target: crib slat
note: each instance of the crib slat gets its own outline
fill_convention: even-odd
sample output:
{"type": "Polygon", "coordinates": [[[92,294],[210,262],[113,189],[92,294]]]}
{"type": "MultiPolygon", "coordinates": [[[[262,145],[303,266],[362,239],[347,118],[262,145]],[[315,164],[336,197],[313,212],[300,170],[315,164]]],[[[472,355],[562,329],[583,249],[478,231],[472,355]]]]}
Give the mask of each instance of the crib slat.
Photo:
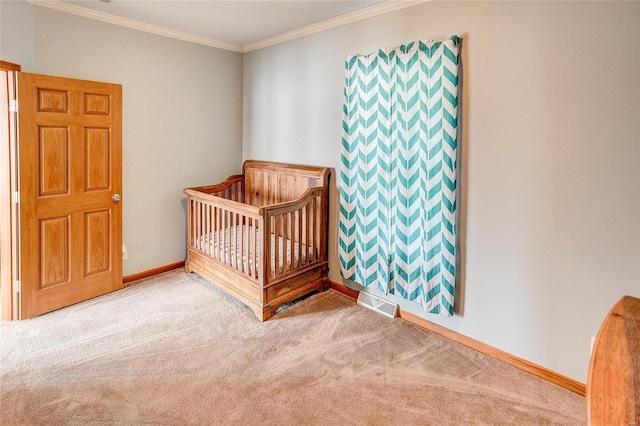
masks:
{"type": "Polygon", "coordinates": [[[215,222],[212,234],[212,245],[214,246],[214,250],[211,255],[215,258],[217,258],[219,254],[219,247],[218,240],[220,221],[219,214],[220,216],[220,208],[216,206],[214,208],[214,214],[215,222]]]}
{"type": "Polygon", "coordinates": [[[309,202],[307,205],[307,245],[306,247],[307,263],[312,263],[312,250],[313,230],[312,226],[313,218],[313,211],[312,206],[309,202]]]}
{"type": "Polygon", "coordinates": [[[233,214],[230,210],[228,213],[228,222],[225,231],[226,238],[225,242],[226,246],[227,259],[226,262],[228,266],[233,264],[232,258],[233,260],[233,248],[232,244],[233,240],[233,231],[232,226],[233,218],[233,214]]]}
{"type": "Polygon", "coordinates": [[[217,206],[213,206],[212,211],[212,217],[213,219],[212,224],[212,228],[211,239],[210,237],[212,247],[211,254],[211,256],[215,257],[217,252],[217,248],[218,248],[216,239],[217,237],[217,229],[219,221],[218,220],[218,210],[219,210],[217,206]]]}
{"type": "Polygon", "coordinates": [[[259,225],[259,221],[252,219],[253,225],[254,225],[253,232],[254,241],[253,244],[253,267],[254,277],[259,280],[260,276],[260,268],[257,266],[263,267],[264,261],[259,265],[257,263],[258,258],[259,242],[259,231],[260,233],[259,225]]]}
{"type": "Polygon", "coordinates": [[[230,264],[233,267],[237,269],[237,230],[238,232],[237,225],[237,214],[232,212],[232,219],[230,235],[230,251],[231,255],[230,264]]]}
{"type": "Polygon", "coordinates": [[[218,259],[222,261],[223,260],[224,252],[224,247],[221,242],[221,239],[224,238],[224,230],[225,226],[224,222],[225,220],[225,216],[224,209],[220,208],[219,211],[220,209],[219,215],[220,213],[220,219],[218,231],[216,238],[217,239],[218,255],[218,259]]]}
{"type": "Polygon", "coordinates": [[[198,201],[194,201],[194,207],[193,205],[194,213],[193,219],[194,221],[194,246],[197,250],[199,248],[199,244],[198,237],[199,239],[198,232],[198,211],[199,203],[198,201]]]}
{"type": "Polygon", "coordinates": [[[193,220],[192,209],[193,201],[191,197],[187,197],[187,211],[188,215],[187,222],[187,244],[188,248],[192,247],[193,245],[193,228],[192,224],[193,220]]]}
{"type": "Polygon", "coordinates": [[[302,219],[303,213],[302,209],[297,210],[298,221],[298,225],[297,229],[298,231],[296,240],[298,244],[297,245],[297,251],[296,255],[297,263],[297,267],[301,267],[303,263],[302,262],[302,239],[303,241],[302,232],[302,219]]]}
{"type": "Polygon", "coordinates": [[[207,249],[207,253],[210,257],[213,253],[213,225],[214,221],[213,216],[213,212],[216,208],[207,202],[207,243],[208,247],[207,249]]]}
{"type": "Polygon", "coordinates": [[[235,269],[239,271],[241,269],[242,253],[242,238],[241,234],[242,230],[241,225],[241,221],[242,215],[236,213],[236,223],[234,228],[236,233],[234,241],[236,245],[236,249],[234,253],[235,257],[234,261],[235,263],[235,269]]]}
{"type": "Polygon", "coordinates": [[[282,268],[281,273],[285,273],[287,269],[289,254],[288,248],[289,220],[288,214],[284,213],[286,214],[282,214],[283,220],[282,246],[282,268]]]}
{"type": "MultiPolygon", "coordinates": [[[[274,278],[278,276],[278,270],[280,267],[280,239],[279,241],[281,231],[280,230],[280,216],[275,216],[273,219],[274,223],[273,232],[273,244],[271,244],[271,248],[274,252],[273,259],[273,265],[271,265],[271,269],[273,269],[273,273],[270,275],[274,278]]],[[[272,238],[269,235],[268,238],[272,238]]]]}
{"type": "Polygon", "coordinates": [[[220,260],[224,263],[226,263],[226,259],[227,245],[226,240],[227,236],[226,234],[228,226],[228,212],[225,208],[222,211],[223,218],[222,219],[222,226],[220,232],[219,238],[220,256],[220,260]]]}
{"type": "Polygon", "coordinates": [[[209,211],[208,215],[209,221],[209,228],[207,233],[208,243],[209,243],[208,254],[209,256],[213,255],[214,247],[213,239],[214,233],[215,219],[214,215],[215,209],[214,205],[209,204],[209,211]]]}
{"type": "Polygon", "coordinates": [[[326,260],[321,258],[321,254],[323,247],[325,243],[321,235],[321,231],[323,223],[322,222],[322,212],[323,204],[321,199],[318,196],[315,203],[316,207],[315,215],[316,219],[315,227],[316,237],[315,236],[316,242],[316,255],[315,257],[317,261],[326,260]]]}
{"type": "Polygon", "coordinates": [[[214,254],[213,255],[217,258],[221,257],[220,256],[220,243],[217,238],[220,238],[220,229],[221,217],[220,207],[216,207],[216,221],[215,234],[213,235],[215,238],[215,243],[214,243],[216,250],[214,254]]]}
{"type": "Polygon", "coordinates": [[[291,212],[288,214],[289,218],[289,241],[288,241],[290,248],[289,247],[290,257],[290,262],[288,270],[293,272],[294,268],[295,254],[294,250],[295,246],[294,247],[295,239],[295,212],[291,212]]]}
{"type": "Polygon", "coordinates": [[[194,200],[190,197],[188,197],[188,221],[187,225],[188,229],[188,236],[187,240],[188,244],[188,247],[193,247],[194,245],[194,240],[193,233],[194,235],[193,218],[194,218],[193,213],[193,206],[194,200]]]}
{"type": "Polygon", "coordinates": [[[239,218],[240,216],[236,213],[233,214],[234,220],[233,228],[234,236],[233,265],[236,270],[240,268],[238,267],[240,253],[239,244],[239,218]]]}
{"type": "Polygon", "coordinates": [[[239,258],[238,262],[240,266],[239,271],[243,273],[246,271],[245,262],[246,258],[245,251],[246,247],[245,242],[245,229],[244,224],[245,218],[241,213],[239,216],[239,244],[240,248],[239,253],[239,258]]]}
{"type": "Polygon", "coordinates": [[[245,238],[244,219],[245,221],[244,215],[239,214],[239,244],[240,248],[239,253],[239,262],[238,262],[240,266],[239,271],[243,273],[246,271],[245,264],[246,257],[245,252],[246,245],[245,244],[245,238]]]}
{"type": "Polygon", "coordinates": [[[255,278],[259,278],[258,271],[258,266],[256,262],[257,258],[256,251],[257,253],[258,235],[258,224],[255,219],[251,219],[251,223],[253,224],[252,234],[253,238],[252,250],[253,249],[252,253],[253,269],[253,275],[255,278]]]}
{"type": "Polygon", "coordinates": [[[246,255],[247,259],[246,261],[247,269],[247,274],[252,278],[254,278],[253,272],[255,268],[255,263],[252,264],[253,259],[252,255],[253,251],[253,219],[248,217],[246,218],[247,223],[246,225],[247,231],[247,251],[246,255]]]}
{"type": "Polygon", "coordinates": [[[206,216],[207,204],[205,203],[201,203],[201,235],[200,239],[201,243],[201,250],[206,253],[207,246],[206,235],[206,216]]]}
{"type": "Polygon", "coordinates": [[[315,213],[316,209],[316,201],[314,197],[309,204],[311,211],[309,217],[311,221],[311,225],[309,227],[311,230],[311,237],[309,241],[309,247],[311,247],[311,253],[310,257],[312,262],[316,261],[314,253],[316,252],[315,245],[315,240],[316,234],[315,230],[316,222],[316,217],[315,213]]]}
{"type": "Polygon", "coordinates": [[[280,254],[280,260],[278,263],[278,275],[284,274],[285,263],[287,260],[287,246],[285,245],[284,238],[285,238],[287,222],[286,222],[283,214],[279,216],[280,218],[280,237],[278,240],[278,246],[281,247],[280,254]],[[282,242],[282,244],[279,243],[282,242]]]}
{"type": "Polygon", "coordinates": [[[287,230],[286,232],[287,226],[287,219],[284,213],[281,215],[282,221],[282,227],[281,238],[278,242],[278,244],[282,243],[281,246],[281,261],[278,265],[280,269],[280,273],[284,273],[286,268],[287,256],[287,249],[286,238],[287,230]]]}
{"type": "Polygon", "coordinates": [[[254,263],[252,267],[252,235],[253,229],[252,227],[253,219],[248,217],[246,219],[247,244],[246,249],[246,266],[247,270],[246,271],[249,276],[253,279],[253,271],[255,267],[254,263]]]}
{"type": "Polygon", "coordinates": [[[201,250],[201,242],[202,244],[201,237],[201,207],[202,203],[201,202],[197,202],[196,214],[196,218],[197,242],[196,247],[201,250]]]}
{"type": "Polygon", "coordinates": [[[201,250],[206,253],[207,249],[207,245],[206,224],[207,203],[202,202],[201,213],[201,250]]]}
{"type": "Polygon", "coordinates": [[[256,259],[255,255],[256,249],[256,223],[255,219],[251,218],[249,220],[250,227],[249,228],[249,258],[252,262],[249,262],[249,266],[251,277],[257,278],[256,271],[256,259]]]}
{"type": "Polygon", "coordinates": [[[244,271],[246,275],[250,275],[250,264],[249,260],[250,250],[250,237],[249,218],[245,216],[243,226],[244,238],[245,238],[244,242],[243,263],[244,267],[244,271]]]}
{"type": "Polygon", "coordinates": [[[243,233],[242,224],[242,215],[238,213],[237,217],[236,230],[237,236],[236,240],[237,244],[236,256],[236,268],[239,272],[242,270],[243,254],[243,242],[242,231],[243,233]]]}

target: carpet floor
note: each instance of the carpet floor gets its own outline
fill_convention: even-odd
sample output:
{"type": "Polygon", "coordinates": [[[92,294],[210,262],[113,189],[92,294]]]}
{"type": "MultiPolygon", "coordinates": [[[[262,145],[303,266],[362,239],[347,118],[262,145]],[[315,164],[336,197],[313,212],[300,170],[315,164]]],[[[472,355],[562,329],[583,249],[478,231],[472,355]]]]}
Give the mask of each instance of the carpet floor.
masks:
{"type": "Polygon", "coordinates": [[[357,305],[352,299],[331,290],[299,301],[261,324],[248,309],[194,274],[173,271],[137,282],[122,290],[26,321],[0,323],[0,424],[5,425],[148,425],[206,425],[210,424],[265,425],[583,425],[585,417],[584,398],[400,319],[391,320],[357,305]]]}

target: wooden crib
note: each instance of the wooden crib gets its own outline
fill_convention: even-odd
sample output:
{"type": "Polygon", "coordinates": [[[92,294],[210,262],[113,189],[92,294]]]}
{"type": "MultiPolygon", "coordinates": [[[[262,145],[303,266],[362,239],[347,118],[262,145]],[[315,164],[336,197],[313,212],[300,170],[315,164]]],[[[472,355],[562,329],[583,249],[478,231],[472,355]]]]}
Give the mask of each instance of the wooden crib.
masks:
{"type": "Polygon", "coordinates": [[[248,160],[243,164],[243,175],[235,175],[216,185],[184,189],[187,196],[188,227],[186,272],[195,272],[249,306],[261,321],[268,320],[278,307],[310,292],[328,290],[327,264],[328,184],[331,171],[327,168],[248,160]]]}

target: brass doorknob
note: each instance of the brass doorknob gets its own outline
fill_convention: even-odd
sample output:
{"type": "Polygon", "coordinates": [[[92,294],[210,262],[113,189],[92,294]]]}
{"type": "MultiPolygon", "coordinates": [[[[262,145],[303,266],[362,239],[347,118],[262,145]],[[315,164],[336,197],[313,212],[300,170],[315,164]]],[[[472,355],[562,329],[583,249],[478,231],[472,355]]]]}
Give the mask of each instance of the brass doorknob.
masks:
{"type": "Polygon", "coordinates": [[[113,194],[111,198],[112,198],[112,201],[116,202],[116,203],[121,201],[121,197],[120,194],[116,194],[118,193],[114,194],[113,194]]]}

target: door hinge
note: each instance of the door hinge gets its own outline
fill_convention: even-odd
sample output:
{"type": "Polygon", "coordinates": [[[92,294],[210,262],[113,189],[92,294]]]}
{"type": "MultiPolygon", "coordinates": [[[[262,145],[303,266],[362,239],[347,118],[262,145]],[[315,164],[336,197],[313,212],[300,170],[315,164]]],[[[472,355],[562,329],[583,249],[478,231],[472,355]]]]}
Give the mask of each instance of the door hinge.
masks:
{"type": "Polygon", "coordinates": [[[12,203],[17,204],[21,203],[20,202],[20,195],[19,191],[13,191],[12,194],[12,203]]]}
{"type": "Polygon", "coordinates": [[[17,281],[14,281],[13,291],[16,293],[20,293],[21,291],[21,281],[19,280],[15,280],[17,281]]]}
{"type": "Polygon", "coordinates": [[[18,103],[17,99],[15,100],[10,100],[9,103],[9,108],[10,112],[17,112],[18,110],[18,103]]]}

